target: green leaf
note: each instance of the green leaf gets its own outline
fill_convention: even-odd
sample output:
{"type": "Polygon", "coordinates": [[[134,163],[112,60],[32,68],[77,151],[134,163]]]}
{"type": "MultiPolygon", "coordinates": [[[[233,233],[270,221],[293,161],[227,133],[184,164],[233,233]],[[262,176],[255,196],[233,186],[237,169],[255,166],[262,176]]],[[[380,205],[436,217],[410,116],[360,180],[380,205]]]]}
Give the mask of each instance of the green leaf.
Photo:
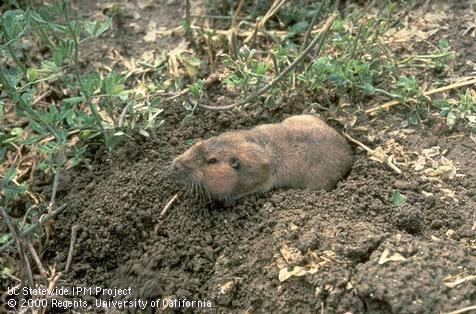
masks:
{"type": "Polygon", "coordinates": [[[74,44],[73,40],[69,39],[64,39],[66,40],[61,40],[58,44],[57,48],[60,52],[63,58],[69,58],[73,56],[74,50],[74,44]]]}
{"type": "Polygon", "coordinates": [[[19,127],[14,127],[16,128],[13,128],[10,132],[11,135],[15,137],[16,137],[20,136],[23,132],[23,128],[19,127]]]}
{"type": "Polygon", "coordinates": [[[58,67],[55,62],[48,60],[43,60],[41,63],[41,67],[43,71],[50,72],[56,72],[59,70],[58,67]]]}
{"type": "Polygon", "coordinates": [[[5,198],[8,199],[15,195],[23,193],[26,191],[26,186],[22,185],[10,185],[5,187],[4,188],[5,198]]]}
{"type": "Polygon", "coordinates": [[[2,161],[4,157],[7,150],[7,147],[3,147],[1,148],[0,149],[0,161],[2,161]]]}
{"type": "Polygon", "coordinates": [[[54,104],[50,104],[49,108],[48,106],[49,111],[53,117],[57,118],[58,114],[58,109],[54,104]]]}
{"type": "Polygon", "coordinates": [[[83,96],[78,96],[76,97],[72,97],[64,99],[63,98],[63,103],[70,106],[77,105],[75,104],[81,103],[86,101],[86,98],[83,96]]]}
{"type": "Polygon", "coordinates": [[[92,22],[87,20],[84,26],[85,30],[91,35],[97,37],[99,36],[110,28],[112,19],[110,18],[109,18],[102,22],[98,21],[92,22]]]}
{"type": "Polygon", "coordinates": [[[405,195],[401,194],[399,190],[395,190],[393,193],[392,198],[392,204],[397,207],[399,207],[403,205],[406,201],[408,199],[405,195]]]}
{"type": "Polygon", "coordinates": [[[7,72],[6,79],[8,81],[9,85],[11,85],[15,87],[17,87],[18,83],[21,81],[22,77],[21,71],[16,67],[14,67],[7,72]]]}
{"type": "Polygon", "coordinates": [[[29,82],[32,82],[37,80],[38,76],[38,71],[36,69],[32,68],[28,68],[27,71],[26,75],[29,82]]]}
{"type": "Polygon", "coordinates": [[[263,62],[261,62],[257,64],[255,69],[254,70],[255,73],[259,75],[263,75],[265,74],[267,70],[267,65],[263,62]]]}
{"type": "Polygon", "coordinates": [[[418,125],[418,117],[416,113],[417,112],[412,112],[410,115],[408,120],[411,125],[418,125]]]}
{"type": "Polygon", "coordinates": [[[344,29],[344,21],[340,19],[336,19],[333,23],[332,28],[333,31],[338,32],[343,31],[344,29]]]}
{"type": "Polygon", "coordinates": [[[2,181],[2,185],[5,186],[13,180],[11,179],[14,179],[16,175],[16,167],[12,166],[8,169],[7,169],[3,177],[2,181]]]}
{"type": "Polygon", "coordinates": [[[432,103],[433,106],[439,109],[449,108],[450,106],[450,105],[447,100],[443,99],[436,99],[438,100],[434,100],[432,103]]]}
{"type": "Polygon", "coordinates": [[[0,100],[0,123],[4,118],[4,104],[2,100],[0,100]]]}
{"type": "Polygon", "coordinates": [[[34,120],[30,120],[29,122],[29,126],[36,132],[39,134],[46,134],[48,133],[44,127],[35,121],[34,120]]]}
{"type": "Polygon", "coordinates": [[[3,30],[6,35],[7,39],[16,39],[20,37],[26,30],[28,26],[28,20],[25,16],[23,11],[19,10],[9,10],[4,13],[2,17],[3,21],[3,30]]]}
{"type": "Polygon", "coordinates": [[[451,108],[449,107],[445,107],[447,108],[442,108],[440,111],[440,115],[446,117],[451,110],[451,108]]]}
{"type": "MultiPolygon", "coordinates": [[[[188,85],[190,92],[194,97],[198,97],[199,95],[203,93],[204,81],[200,79],[197,80],[197,81],[192,84],[188,85]]],[[[160,104],[160,98],[156,98],[153,100],[158,100],[160,104]]]]}
{"type": "Polygon", "coordinates": [[[466,119],[471,123],[476,123],[476,115],[470,115],[466,116],[466,119]]]}
{"type": "Polygon", "coordinates": [[[49,24],[53,21],[52,15],[59,13],[56,9],[56,7],[45,6],[41,6],[38,10],[38,14],[40,15],[41,19],[42,20],[49,24]]]}
{"type": "Polygon", "coordinates": [[[190,57],[185,60],[184,60],[187,64],[191,66],[198,67],[200,66],[202,62],[200,58],[193,56],[194,57],[190,57]]]}
{"type": "Polygon", "coordinates": [[[92,73],[84,77],[82,83],[83,83],[81,88],[83,92],[87,95],[93,95],[96,91],[101,85],[101,81],[97,73],[92,73]]]}
{"type": "Polygon", "coordinates": [[[145,131],[147,130],[141,129],[140,128],[139,133],[145,137],[149,138],[150,136],[149,132],[145,131]]]}
{"type": "Polygon", "coordinates": [[[20,144],[25,145],[30,145],[35,143],[45,138],[45,136],[43,135],[36,135],[34,136],[30,136],[23,140],[19,141],[20,144]]]}
{"type": "Polygon", "coordinates": [[[56,32],[62,33],[66,33],[68,32],[68,28],[66,26],[57,24],[55,23],[49,23],[48,25],[56,32]]]}
{"type": "Polygon", "coordinates": [[[30,93],[23,93],[21,96],[21,97],[26,104],[31,107],[31,106],[33,99],[33,95],[30,93]]]}
{"type": "Polygon", "coordinates": [[[66,142],[66,141],[68,134],[67,130],[63,129],[61,129],[56,131],[56,135],[59,142],[63,143],[66,142]]]}
{"type": "MultiPolygon", "coordinates": [[[[55,149],[52,144],[48,143],[46,144],[42,144],[38,145],[37,149],[41,152],[49,154],[53,153],[55,149]]],[[[46,160],[45,162],[47,162],[46,160]]]]}
{"type": "MultiPolygon", "coordinates": [[[[10,239],[10,235],[6,233],[0,235],[0,244],[4,244],[8,242],[10,239]]],[[[1,272],[3,274],[8,273],[6,272],[10,273],[10,270],[8,268],[4,267],[1,272]]]]}
{"type": "Polygon", "coordinates": [[[112,150],[119,142],[122,136],[111,136],[107,137],[105,142],[106,146],[107,147],[109,151],[113,151],[112,150]]]}
{"type": "Polygon", "coordinates": [[[291,31],[295,33],[302,33],[306,31],[309,26],[309,23],[306,21],[301,21],[295,24],[291,27],[291,31]]]}
{"type": "Polygon", "coordinates": [[[370,95],[374,94],[376,91],[375,87],[372,84],[368,83],[364,83],[363,89],[365,94],[370,95]]]}
{"type": "Polygon", "coordinates": [[[75,126],[76,128],[76,123],[77,117],[76,112],[75,114],[74,110],[68,110],[66,117],[66,121],[69,126],[74,128],[75,126]]]}
{"type": "Polygon", "coordinates": [[[451,129],[452,129],[456,123],[457,118],[453,110],[449,111],[447,115],[446,114],[447,122],[446,120],[447,126],[451,129]]]}
{"type": "Polygon", "coordinates": [[[37,22],[41,24],[46,24],[48,23],[41,15],[34,11],[29,11],[29,14],[32,19],[37,22]]]}
{"type": "Polygon", "coordinates": [[[438,42],[439,49],[445,51],[449,49],[449,43],[447,39],[443,38],[444,39],[440,39],[438,42]]]}
{"type": "Polygon", "coordinates": [[[4,267],[0,272],[0,278],[5,279],[11,278],[11,275],[15,275],[14,274],[10,268],[4,267]]]}
{"type": "Polygon", "coordinates": [[[61,51],[57,49],[55,49],[53,55],[53,61],[56,66],[57,67],[59,68],[62,64],[63,60],[63,56],[61,51]]]}
{"type": "Polygon", "coordinates": [[[124,91],[124,85],[120,83],[122,82],[122,77],[116,73],[112,72],[105,78],[104,83],[104,89],[105,93],[111,96],[115,96],[119,94],[123,91],[124,91]]]}

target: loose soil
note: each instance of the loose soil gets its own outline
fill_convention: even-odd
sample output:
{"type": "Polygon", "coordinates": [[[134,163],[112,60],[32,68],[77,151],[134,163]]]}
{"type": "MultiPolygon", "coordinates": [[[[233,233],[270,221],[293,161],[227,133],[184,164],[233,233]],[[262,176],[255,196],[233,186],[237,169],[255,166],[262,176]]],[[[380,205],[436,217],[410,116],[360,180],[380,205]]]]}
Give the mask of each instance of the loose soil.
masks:
{"type": "MultiPolygon", "coordinates": [[[[155,140],[127,143],[110,156],[99,154],[91,169],[67,173],[61,184],[60,203],[67,203],[67,210],[55,220],[49,245],[43,257],[45,263],[64,270],[68,253],[72,226],[79,226],[71,269],[58,284],[131,288],[129,299],[153,300],[167,298],[210,301],[213,308],[200,311],[223,313],[423,313],[449,312],[476,304],[476,210],[476,147],[473,134],[461,124],[449,131],[439,115],[430,115],[418,127],[406,124],[408,112],[399,106],[373,117],[359,117],[358,126],[346,130],[350,136],[373,148],[380,147],[394,157],[402,175],[372,159],[354,144],[356,160],[349,176],[332,191],[276,190],[260,195],[249,196],[229,206],[194,199],[181,192],[181,185],[170,176],[169,167],[171,160],[186,149],[190,140],[209,137],[233,129],[248,128],[261,123],[279,121],[293,114],[310,113],[318,114],[342,132],[342,125],[333,122],[336,114],[312,108],[316,95],[297,95],[289,96],[275,109],[253,106],[230,112],[215,112],[196,110],[191,118],[180,104],[166,106],[162,115],[164,121],[155,140]],[[394,206],[392,198],[396,190],[408,198],[402,206],[394,206]],[[176,195],[165,214],[160,214],[176,195]]],[[[458,54],[455,76],[475,75],[475,33],[468,32],[470,1],[450,5],[428,5],[425,12],[444,10],[449,12],[440,29],[427,40],[435,43],[442,37],[447,38],[458,54]]],[[[138,11],[140,17],[135,20],[144,30],[152,20],[159,26],[173,27],[180,24],[182,11],[178,1],[160,1],[138,11]]],[[[151,48],[151,44],[141,41],[144,34],[136,35],[129,23],[117,28],[104,45],[133,56],[151,48]]],[[[100,11],[101,5],[86,0],[80,5],[100,11]]],[[[160,47],[172,46],[176,38],[163,37],[160,47]]],[[[90,54],[99,53],[91,47],[90,54]]]]}

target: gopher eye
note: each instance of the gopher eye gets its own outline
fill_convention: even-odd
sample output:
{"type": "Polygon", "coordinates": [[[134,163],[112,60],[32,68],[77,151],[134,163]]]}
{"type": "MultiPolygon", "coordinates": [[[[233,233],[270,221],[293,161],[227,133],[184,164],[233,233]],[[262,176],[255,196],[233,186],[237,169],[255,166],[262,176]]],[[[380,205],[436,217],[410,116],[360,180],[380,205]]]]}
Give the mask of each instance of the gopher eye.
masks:
{"type": "Polygon", "coordinates": [[[217,161],[217,159],[215,158],[211,158],[208,160],[208,164],[215,164],[217,161]]]}
{"type": "Polygon", "coordinates": [[[240,164],[240,159],[236,157],[232,157],[229,159],[229,163],[232,168],[237,169],[239,168],[240,164]]]}

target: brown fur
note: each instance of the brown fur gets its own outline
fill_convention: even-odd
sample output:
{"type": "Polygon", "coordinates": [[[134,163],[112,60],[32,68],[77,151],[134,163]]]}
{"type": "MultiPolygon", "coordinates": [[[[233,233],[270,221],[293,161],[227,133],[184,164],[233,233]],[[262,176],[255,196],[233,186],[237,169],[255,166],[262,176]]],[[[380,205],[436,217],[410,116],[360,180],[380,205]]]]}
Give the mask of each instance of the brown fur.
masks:
{"type": "Polygon", "coordinates": [[[352,151],[346,140],[336,131],[316,117],[309,115],[300,115],[288,118],[280,123],[261,125],[249,130],[232,131],[198,142],[173,161],[172,167],[177,177],[185,182],[189,189],[206,193],[213,198],[227,201],[236,199],[248,194],[267,191],[277,187],[302,188],[331,190],[347,174],[353,163],[352,151]]]}

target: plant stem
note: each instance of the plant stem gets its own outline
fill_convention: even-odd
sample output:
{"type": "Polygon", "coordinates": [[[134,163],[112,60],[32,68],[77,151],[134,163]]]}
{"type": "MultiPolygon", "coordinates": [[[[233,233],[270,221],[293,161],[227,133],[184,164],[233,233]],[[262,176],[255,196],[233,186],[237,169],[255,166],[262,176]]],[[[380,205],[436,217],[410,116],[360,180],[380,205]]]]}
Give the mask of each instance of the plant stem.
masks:
{"type": "Polygon", "coordinates": [[[223,106],[210,106],[206,105],[198,104],[199,107],[210,110],[229,110],[235,107],[243,105],[255,99],[273,87],[295,68],[310,52],[317,44],[319,42],[318,52],[320,52],[328,31],[337,17],[337,13],[333,13],[328,19],[323,27],[322,32],[312,40],[308,47],[284,70],[272,81],[267,85],[266,85],[243,100],[229,105],[223,106]]]}
{"type": "Polygon", "coordinates": [[[82,79],[79,70],[79,44],[78,37],[75,33],[72,24],[71,19],[70,21],[67,5],[67,1],[63,1],[62,8],[67,25],[68,29],[73,40],[74,52],[74,72],[77,79],[80,87],[81,93],[85,98],[86,102],[92,113],[95,119],[98,124],[105,141],[107,144],[108,135],[102,124],[102,119],[99,114],[96,107],[92,102],[90,97],[89,92],[84,92],[82,79]]]}
{"type": "Polygon", "coordinates": [[[0,81],[2,82],[4,89],[9,96],[15,103],[19,104],[22,109],[23,110],[28,113],[30,119],[34,120],[47,128],[49,132],[57,138],[57,132],[50,123],[46,121],[43,117],[30,107],[30,105],[24,100],[16,89],[11,83],[5,72],[4,67],[0,65],[0,81]]]}

